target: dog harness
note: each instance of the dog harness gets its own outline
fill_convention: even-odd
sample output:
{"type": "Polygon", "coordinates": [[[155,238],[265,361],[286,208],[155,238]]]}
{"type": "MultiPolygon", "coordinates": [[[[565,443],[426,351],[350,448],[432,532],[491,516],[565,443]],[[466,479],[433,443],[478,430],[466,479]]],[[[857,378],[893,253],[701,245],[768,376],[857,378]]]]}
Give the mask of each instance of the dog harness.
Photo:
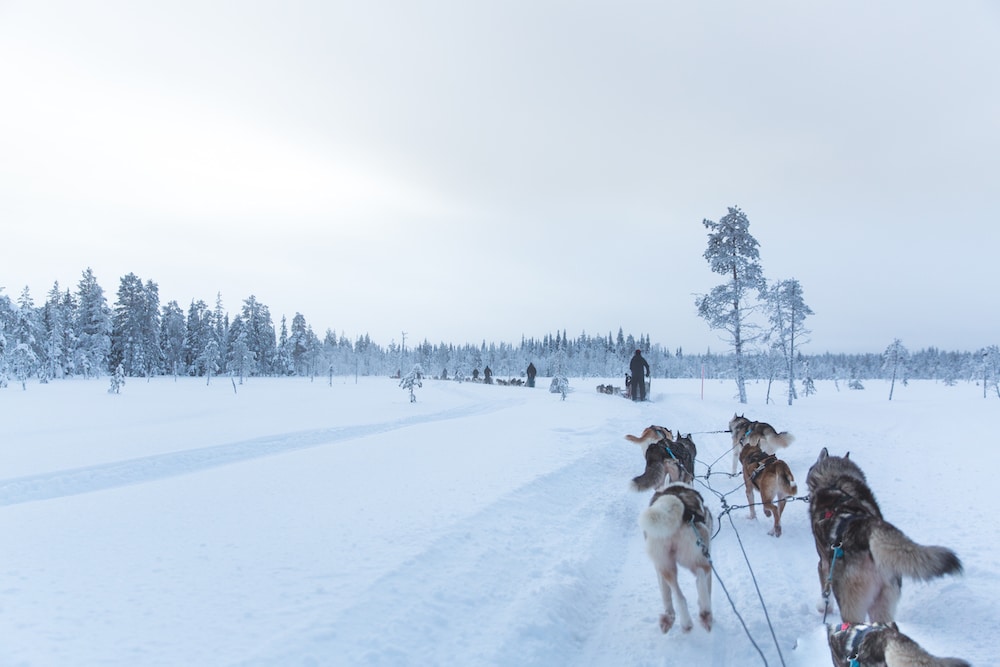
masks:
{"type": "Polygon", "coordinates": [[[762,451],[763,459],[756,455],[750,458],[750,463],[758,463],[758,466],[750,473],[750,480],[754,487],[759,489],[756,479],[764,470],[778,460],[775,454],[765,455],[762,451]]]}
{"type": "Polygon", "coordinates": [[[888,625],[879,623],[869,624],[858,624],[842,623],[833,635],[846,635],[845,647],[850,667],[864,667],[859,660],[860,647],[865,637],[873,631],[888,628],[888,625]]]}
{"type": "Polygon", "coordinates": [[[829,509],[824,516],[824,521],[836,518],[829,531],[832,556],[827,579],[824,585],[823,596],[825,602],[824,623],[829,609],[829,598],[832,589],[834,570],[838,559],[844,557],[843,538],[845,531],[852,522],[865,516],[856,512],[849,512],[835,513],[829,509]]]}

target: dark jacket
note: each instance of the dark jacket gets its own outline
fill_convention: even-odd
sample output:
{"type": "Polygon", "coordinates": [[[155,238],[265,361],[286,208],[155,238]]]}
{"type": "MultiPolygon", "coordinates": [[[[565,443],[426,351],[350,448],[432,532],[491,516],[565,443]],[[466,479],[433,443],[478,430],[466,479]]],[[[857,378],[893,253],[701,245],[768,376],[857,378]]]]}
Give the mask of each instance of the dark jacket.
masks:
{"type": "Polygon", "coordinates": [[[634,380],[639,379],[640,380],[650,373],[650,368],[648,362],[644,359],[639,351],[636,351],[630,362],[630,371],[634,380]]]}

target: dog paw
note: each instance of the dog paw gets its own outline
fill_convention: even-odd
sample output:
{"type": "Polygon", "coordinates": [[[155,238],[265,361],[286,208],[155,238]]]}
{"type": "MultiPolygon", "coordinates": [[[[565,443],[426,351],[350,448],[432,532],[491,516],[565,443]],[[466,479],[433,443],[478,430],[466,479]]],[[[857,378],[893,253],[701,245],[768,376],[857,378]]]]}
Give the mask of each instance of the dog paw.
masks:
{"type": "Polygon", "coordinates": [[[773,530],[768,531],[768,535],[775,537],[780,537],[782,533],[780,526],[772,529],[773,530]]]}
{"type": "Polygon", "coordinates": [[[683,633],[690,633],[693,628],[693,623],[689,622],[685,624],[681,627],[683,633]]]}
{"type": "Polygon", "coordinates": [[[703,626],[706,631],[711,631],[713,620],[711,611],[702,611],[699,616],[701,625],[703,626]]]}
{"type": "Polygon", "coordinates": [[[659,625],[662,633],[667,634],[672,627],[674,623],[675,619],[675,614],[661,614],[659,621],[659,625]]]}
{"type": "Polygon", "coordinates": [[[770,510],[765,508],[763,511],[766,517],[770,518],[772,515],[771,511],[770,510]]]}

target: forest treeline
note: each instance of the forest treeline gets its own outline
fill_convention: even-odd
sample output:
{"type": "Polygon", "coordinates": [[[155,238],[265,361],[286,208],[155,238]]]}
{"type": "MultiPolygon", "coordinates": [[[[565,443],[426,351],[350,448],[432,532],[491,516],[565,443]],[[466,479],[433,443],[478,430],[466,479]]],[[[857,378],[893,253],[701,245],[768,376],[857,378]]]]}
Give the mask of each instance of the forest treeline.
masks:
{"type": "MultiPolygon", "coordinates": [[[[459,345],[425,340],[412,346],[380,345],[364,334],[352,339],[328,329],[320,337],[300,312],[275,324],[267,306],[250,295],[232,315],[223,308],[221,296],[211,306],[202,300],[193,300],[184,311],[176,301],[160,304],[157,283],[129,274],[122,278],[112,305],[90,269],[86,270],[74,291],[55,284],[41,305],[36,305],[26,287],[16,302],[0,291],[0,382],[106,376],[118,371],[127,376],[184,375],[206,377],[229,375],[240,378],[257,376],[396,375],[419,363],[428,377],[470,377],[488,366],[497,379],[523,377],[528,364],[533,362],[541,376],[623,378],[633,351],[640,348],[651,365],[653,378],[733,378],[735,373],[733,353],[688,352],[651,339],[649,334],[615,333],[569,336],[565,330],[510,342],[486,342],[459,345]]],[[[995,345],[974,351],[947,351],[931,348],[902,354],[896,346],[890,369],[886,353],[797,355],[798,376],[804,382],[823,379],[858,381],[901,374],[902,379],[933,379],[949,383],[966,380],[996,388],[999,356],[995,345]]],[[[781,380],[786,364],[772,349],[744,353],[746,378],[781,380]]]]}

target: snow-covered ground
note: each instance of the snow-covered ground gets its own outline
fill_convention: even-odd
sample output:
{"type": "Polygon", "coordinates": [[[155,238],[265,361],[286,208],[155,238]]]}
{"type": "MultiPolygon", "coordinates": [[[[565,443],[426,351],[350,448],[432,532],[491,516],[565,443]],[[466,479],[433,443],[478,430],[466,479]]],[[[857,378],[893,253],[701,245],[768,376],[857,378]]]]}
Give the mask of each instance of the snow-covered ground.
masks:
{"type": "MultiPolygon", "coordinates": [[[[0,397],[0,665],[421,665],[765,665],[739,622],[720,579],[769,665],[829,666],[821,615],[815,553],[804,501],[787,506],[780,540],[767,536],[768,520],[749,521],[743,509],[721,517],[719,498],[700,486],[721,527],[714,541],[713,631],[659,633],[660,598],[636,520],[649,495],[628,491],[628,481],[643,470],[642,454],[622,437],[654,423],[692,433],[699,450],[698,474],[727,451],[730,436],[722,432],[735,410],[793,432],[797,441],[783,453],[805,493],[805,474],[821,447],[850,455],[863,467],[888,519],[919,542],[953,547],[965,563],[964,576],[905,584],[897,619],[902,629],[934,654],[962,656],[979,667],[999,663],[1000,538],[994,493],[1000,458],[995,429],[1000,402],[972,384],[899,383],[890,403],[887,384],[870,380],[862,392],[820,382],[817,394],[788,407],[775,386],[778,404],[764,404],[764,384],[751,385],[748,405],[738,405],[733,381],[700,382],[653,379],[651,403],[639,404],[595,392],[600,380],[572,379],[568,398],[549,393],[546,377],[533,389],[426,380],[414,403],[391,378],[253,379],[235,389],[228,379],[130,379],[119,396],[107,394],[108,380],[8,386],[0,397]],[[759,600],[736,535],[740,536],[764,600],[759,600]]],[[[734,505],[746,504],[740,481],[712,474],[711,485],[734,505]]],[[[694,606],[694,578],[682,571],[681,584],[694,606]]],[[[712,470],[729,471],[728,454],[712,470]]]]}

